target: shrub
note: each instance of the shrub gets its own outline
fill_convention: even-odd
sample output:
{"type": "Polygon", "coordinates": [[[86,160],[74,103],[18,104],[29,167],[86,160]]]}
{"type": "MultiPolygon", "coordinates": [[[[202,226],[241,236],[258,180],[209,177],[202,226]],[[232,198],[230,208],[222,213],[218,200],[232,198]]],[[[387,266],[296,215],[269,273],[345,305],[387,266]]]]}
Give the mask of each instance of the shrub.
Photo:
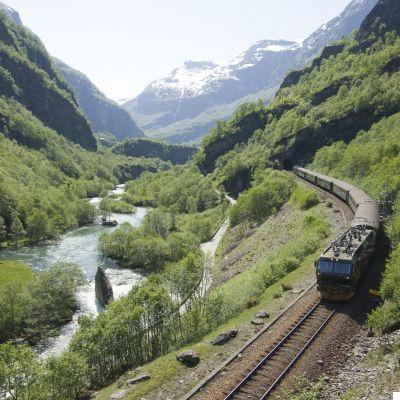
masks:
{"type": "Polygon", "coordinates": [[[246,221],[259,224],[266,218],[277,211],[289,197],[294,185],[294,181],[283,172],[275,171],[267,171],[261,182],[255,181],[255,185],[250,189],[240,195],[237,202],[230,210],[229,216],[231,225],[235,226],[246,221]]]}
{"type": "Polygon", "coordinates": [[[318,198],[317,194],[313,190],[305,188],[301,186],[297,186],[297,187],[293,192],[291,196],[291,200],[295,203],[298,208],[302,210],[306,210],[318,204],[318,198]]]}

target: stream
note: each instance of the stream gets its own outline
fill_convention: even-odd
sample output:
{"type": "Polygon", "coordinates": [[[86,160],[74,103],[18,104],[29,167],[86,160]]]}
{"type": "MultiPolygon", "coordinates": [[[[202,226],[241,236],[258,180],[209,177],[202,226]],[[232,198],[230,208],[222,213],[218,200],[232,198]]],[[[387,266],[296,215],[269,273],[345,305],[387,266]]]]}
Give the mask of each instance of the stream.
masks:
{"type": "MultiPolygon", "coordinates": [[[[119,268],[116,262],[102,256],[97,247],[99,237],[106,232],[110,233],[117,228],[109,227],[97,223],[92,225],[74,229],[64,234],[56,241],[48,241],[34,245],[22,246],[17,249],[11,247],[0,252],[0,260],[15,260],[23,262],[30,266],[35,270],[45,270],[58,261],[69,261],[79,264],[84,270],[88,280],[88,284],[80,288],[77,294],[79,309],[73,316],[73,320],[62,326],[58,336],[42,339],[35,348],[42,357],[58,354],[65,350],[78,327],[78,320],[81,315],[91,315],[96,316],[104,308],[96,301],[94,279],[99,266],[105,268],[113,289],[114,297],[117,298],[128,293],[132,287],[142,280],[143,276],[133,270],[119,268]]],[[[112,214],[111,218],[119,223],[128,222],[134,226],[140,225],[146,213],[146,208],[137,206],[135,214],[112,214]]],[[[110,194],[122,194],[124,190],[123,184],[114,189],[110,194]]],[[[93,198],[89,201],[97,207],[101,199],[93,198]]]]}

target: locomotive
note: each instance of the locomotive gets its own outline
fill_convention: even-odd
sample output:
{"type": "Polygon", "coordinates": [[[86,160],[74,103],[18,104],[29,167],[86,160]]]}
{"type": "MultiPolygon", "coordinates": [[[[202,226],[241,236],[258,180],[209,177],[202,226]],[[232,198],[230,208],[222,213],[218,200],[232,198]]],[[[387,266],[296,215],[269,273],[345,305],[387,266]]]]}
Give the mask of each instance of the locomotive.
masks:
{"type": "Polygon", "coordinates": [[[296,175],[325,190],[335,195],[349,205],[354,213],[351,227],[329,246],[325,250],[316,262],[317,288],[323,298],[337,301],[350,299],[354,295],[359,282],[367,266],[375,251],[377,234],[380,228],[379,212],[377,203],[362,190],[346,182],[323,175],[301,167],[296,166],[292,169],[296,175]]]}

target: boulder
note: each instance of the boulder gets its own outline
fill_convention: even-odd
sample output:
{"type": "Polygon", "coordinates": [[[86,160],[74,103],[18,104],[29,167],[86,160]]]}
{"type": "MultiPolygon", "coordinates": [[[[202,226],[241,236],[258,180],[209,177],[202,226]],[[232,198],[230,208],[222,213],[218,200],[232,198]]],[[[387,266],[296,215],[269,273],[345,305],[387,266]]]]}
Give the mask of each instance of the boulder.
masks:
{"type": "Polygon", "coordinates": [[[96,274],[95,279],[95,291],[96,297],[100,303],[103,307],[109,303],[110,301],[114,300],[112,287],[109,278],[107,277],[103,268],[99,267],[96,274]]]}
{"type": "Polygon", "coordinates": [[[238,333],[238,331],[237,329],[234,329],[227,331],[219,335],[214,339],[211,342],[211,344],[216,345],[222,345],[226,343],[230,340],[236,337],[238,333]]]}
{"type": "Polygon", "coordinates": [[[197,353],[192,350],[188,350],[176,356],[177,360],[183,364],[188,367],[195,367],[200,362],[200,358],[197,353]]]}
{"type": "Polygon", "coordinates": [[[255,325],[262,325],[264,324],[264,320],[260,318],[256,318],[252,319],[251,323],[255,325]]]}
{"type": "Polygon", "coordinates": [[[265,310],[261,310],[255,314],[255,317],[258,319],[262,319],[269,318],[269,313],[265,310]]]}
{"type": "Polygon", "coordinates": [[[123,390],[121,391],[111,395],[110,398],[110,400],[117,400],[124,399],[126,395],[127,390],[123,390]]]}
{"type": "Polygon", "coordinates": [[[126,384],[128,385],[126,386],[131,386],[137,384],[137,383],[149,380],[152,377],[148,374],[143,374],[128,380],[126,384]]]}

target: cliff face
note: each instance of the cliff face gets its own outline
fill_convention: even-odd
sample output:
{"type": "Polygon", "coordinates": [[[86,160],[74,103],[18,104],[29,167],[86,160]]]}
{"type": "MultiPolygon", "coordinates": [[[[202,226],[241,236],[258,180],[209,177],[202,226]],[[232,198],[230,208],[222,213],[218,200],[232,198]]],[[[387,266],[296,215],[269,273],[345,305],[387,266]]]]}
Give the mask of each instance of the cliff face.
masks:
{"type": "Polygon", "coordinates": [[[96,274],[95,279],[95,293],[97,299],[104,308],[109,302],[114,300],[112,287],[109,278],[107,277],[103,268],[99,267],[96,274]]]}
{"type": "Polygon", "coordinates": [[[121,139],[135,137],[144,137],[143,132],[137,126],[135,122],[127,111],[108,98],[90,81],[88,77],[57,59],[53,59],[59,72],[61,73],[63,77],[73,90],[79,104],[82,109],[91,123],[95,132],[107,132],[113,134],[117,139],[121,139]]]}
{"type": "Polygon", "coordinates": [[[367,42],[383,36],[388,32],[395,31],[398,35],[400,32],[400,2],[397,0],[379,0],[374,9],[370,12],[361,25],[359,30],[356,36],[356,40],[360,42],[367,42]]]}
{"type": "MultiPolygon", "coordinates": [[[[53,129],[59,134],[89,150],[96,150],[96,142],[90,124],[80,109],[72,92],[60,77],[55,69],[47,52],[40,40],[26,28],[13,22],[5,13],[1,11],[0,16],[0,95],[12,97],[20,103],[42,122],[49,127],[53,129]]],[[[0,110],[0,115],[6,116],[0,110]]]]}

